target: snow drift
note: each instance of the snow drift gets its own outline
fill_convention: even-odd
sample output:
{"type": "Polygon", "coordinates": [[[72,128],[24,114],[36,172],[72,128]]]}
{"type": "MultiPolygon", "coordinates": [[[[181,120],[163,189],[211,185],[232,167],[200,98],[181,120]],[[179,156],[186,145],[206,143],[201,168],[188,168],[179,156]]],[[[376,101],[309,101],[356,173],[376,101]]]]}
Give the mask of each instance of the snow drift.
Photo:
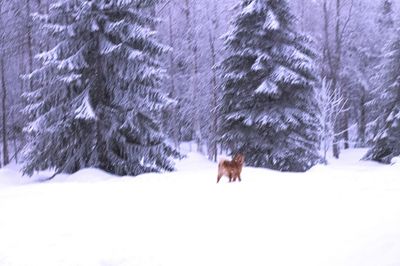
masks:
{"type": "Polygon", "coordinates": [[[177,165],[178,171],[171,173],[142,175],[136,178],[127,177],[116,178],[95,169],[87,169],[70,176],[60,176],[50,182],[41,183],[36,181],[46,177],[48,173],[42,173],[31,179],[21,178],[15,166],[0,171],[0,265],[14,266],[29,265],[76,265],[89,266],[93,265],[186,266],[222,265],[327,266],[370,266],[374,265],[387,266],[400,265],[400,183],[398,165],[390,166],[358,161],[363,151],[356,150],[346,153],[340,161],[334,161],[330,166],[318,166],[303,174],[282,173],[263,169],[244,168],[241,183],[228,183],[226,177],[221,184],[216,184],[216,164],[210,162],[200,155],[192,153],[177,165]]]}

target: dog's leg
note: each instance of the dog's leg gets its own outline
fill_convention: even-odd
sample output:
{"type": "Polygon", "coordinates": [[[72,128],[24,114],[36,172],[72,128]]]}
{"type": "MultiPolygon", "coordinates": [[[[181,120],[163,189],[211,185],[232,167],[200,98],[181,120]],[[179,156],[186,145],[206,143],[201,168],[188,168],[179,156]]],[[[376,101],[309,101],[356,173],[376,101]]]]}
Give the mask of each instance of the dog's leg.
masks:
{"type": "Polygon", "coordinates": [[[217,182],[218,184],[222,176],[221,174],[218,174],[217,178],[217,182]]]}
{"type": "Polygon", "coordinates": [[[238,175],[236,171],[235,170],[232,174],[233,178],[233,182],[237,182],[236,181],[238,175]]]}

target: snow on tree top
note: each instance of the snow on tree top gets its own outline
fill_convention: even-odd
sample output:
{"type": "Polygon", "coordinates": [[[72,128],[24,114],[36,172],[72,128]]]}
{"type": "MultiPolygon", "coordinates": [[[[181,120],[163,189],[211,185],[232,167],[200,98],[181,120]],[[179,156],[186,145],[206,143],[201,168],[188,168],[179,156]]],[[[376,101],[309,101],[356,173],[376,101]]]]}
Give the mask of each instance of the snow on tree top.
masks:
{"type": "Polygon", "coordinates": [[[277,18],[273,12],[271,11],[273,10],[268,10],[265,22],[263,26],[263,29],[268,30],[278,30],[280,26],[280,24],[277,18]]]}
{"type": "Polygon", "coordinates": [[[306,82],[306,80],[298,74],[294,72],[289,69],[282,66],[278,66],[274,71],[272,76],[274,81],[277,82],[282,81],[286,83],[300,84],[306,82]]]}
{"type": "Polygon", "coordinates": [[[248,5],[243,9],[242,14],[243,15],[254,13],[260,13],[263,9],[264,7],[262,3],[258,0],[254,0],[252,1],[251,1],[249,5],[248,5]]]}
{"type": "Polygon", "coordinates": [[[399,120],[400,118],[400,111],[396,109],[394,109],[387,118],[386,121],[387,122],[393,122],[395,120],[399,120]]]}
{"type": "Polygon", "coordinates": [[[270,80],[264,80],[266,81],[262,82],[260,86],[256,89],[255,93],[260,94],[265,94],[276,95],[279,91],[279,90],[278,86],[274,83],[269,81],[270,80]]]}
{"type": "Polygon", "coordinates": [[[141,57],[143,54],[140,50],[132,49],[129,53],[128,59],[129,58],[131,60],[135,60],[141,57]]]}
{"type": "Polygon", "coordinates": [[[271,58],[269,54],[262,52],[258,55],[258,56],[255,62],[252,66],[251,69],[255,71],[259,70],[264,69],[263,62],[270,60],[271,58]]]}
{"type": "Polygon", "coordinates": [[[125,21],[126,20],[122,19],[120,20],[119,20],[115,22],[106,22],[106,24],[105,28],[106,32],[112,32],[116,30],[117,29],[122,26],[125,21]]]}
{"type": "Polygon", "coordinates": [[[88,95],[86,94],[82,103],[77,109],[75,112],[75,118],[87,120],[96,119],[96,115],[93,110],[91,104],[90,104],[88,95]]]}
{"type": "Polygon", "coordinates": [[[118,49],[123,45],[121,43],[116,45],[112,43],[108,40],[106,38],[102,38],[100,42],[100,53],[104,55],[107,54],[109,54],[118,49]]]}
{"type": "Polygon", "coordinates": [[[80,74],[70,74],[65,76],[64,76],[60,78],[61,81],[67,84],[69,84],[73,82],[78,81],[79,83],[79,79],[80,81],[82,75],[80,74]]]}
{"type": "Polygon", "coordinates": [[[98,31],[100,29],[96,20],[93,20],[91,24],[91,31],[94,32],[98,31]]]}
{"type": "Polygon", "coordinates": [[[58,69],[60,70],[64,70],[71,71],[87,67],[88,65],[82,53],[86,47],[84,46],[81,48],[80,48],[78,52],[66,59],[59,61],[58,65],[58,69]]]}

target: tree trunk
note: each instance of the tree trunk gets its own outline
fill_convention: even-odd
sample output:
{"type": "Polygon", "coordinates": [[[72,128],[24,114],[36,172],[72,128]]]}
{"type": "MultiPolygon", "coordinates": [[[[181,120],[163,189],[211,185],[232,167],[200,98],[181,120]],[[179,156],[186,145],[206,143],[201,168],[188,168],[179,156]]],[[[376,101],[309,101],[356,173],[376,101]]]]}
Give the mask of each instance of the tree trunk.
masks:
{"type": "Polygon", "coordinates": [[[201,119],[199,104],[200,99],[199,82],[199,72],[198,45],[196,39],[194,42],[193,52],[194,60],[194,77],[193,81],[194,97],[194,102],[196,106],[194,104],[195,112],[195,132],[196,136],[197,150],[199,153],[203,153],[203,145],[201,127],[201,119]]]}
{"type": "MultiPolygon", "coordinates": [[[[342,6],[341,4],[341,0],[336,0],[336,20],[335,33],[336,49],[335,54],[336,58],[335,69],[335,75],[339,80],[339,75],[341,67],[342,40],[340,36],[344,33],[340,31],[341,17],[341,10],[342,6]]],[[[339,128],[341,132],[343,132],[342,136],[344,140],[344,149],[348,149],[349,147],[349,130],[348,123],[349,119],[348,108],[348,104],[346,104],[345,109],[343,116],[343,119],[340,119],[341,125],[337,128],[339,128]]],[[[344,96],[346,100],[347,96],[346,92],[344,96]]],[[[335,134],[339,134],[339,132],[335,132],[335,134]]],[[[339,91],[342,93],[342,90],[339,91]]]]}
{"type": "Polygon", "coordinates": [[[303,33],[305,30],[305,4],[306,4],[305,0],[301,0],[301,8],[300,6],[301,12],[301,32],[303,33]]]}
{"type": "MultiPolygon", "coordinates": [[[[20,60],[19,65],[19,69],[20,73],[19,74],[21,75],[26,74],[25,63],[24,65],[25,59],[25,53],[24,48],[23,46],[19,48],[20,50],[21,56],[19,60],[20,60]]],[[[21,95],[24,91],[24,79],[20,78],[19,77],[20,87],[20,93],[21,95]]]]}
{"type": "MultiPolygon", "coordinates": [[[[172,112],[172,132],[175,148],[179,150],[179,143],[180,143],[178,115],[179,103],[178,104],[178,105],[173,107],[172,112]]],[[[175,67],[174,54],[174,50],[170,52],[169,62],[170,64],[170,70],[171,86],[171,95],[174,100],[178,100],[178,94],[176,90],[175,79],[175,67]]],[[[169,10],[169,43],[170,47],[174,48],[173,24],[171,9],[170,7],[169,10]]]]}
{"type": "Polygon", "coordinates": [[[201,115],[199,105],[200,98],[199,83],[199,59],[197,37],[196,31],[193,25],[196,25],[196,9],[194,5],[193,10],[193,14],[191,14],[191,4],[195,5],[197,3],[195,1],[185,0],[185,13],[188,32],[188,40],[189,50],[192,52],[193,66],[191,81],[191,91],[193,92],[192,105],[194,138],[196,142],[197,146],[197,152],[203,153],[203,147],[201,128],[201,115]]]}
{"type": "Polygon", "coordinates": [[[211,119],[212,117],[211,126],[211,137],[209,153],[210,157],[213,161],[217,161],[218,151],[218,92],[217,71],[216,67],[217,61],[217,55],[216,48],[218,25],[218,0],[214,0],[213,13],[210,12],[209,8],[207,8],[207,14],[213,14],[207,17],[210,23],[209,36],[209,40],[211,59],[211,96],[211,119]]]}
{"type": "Polygon", "coordinates": [[[365,91],[363,91],[360,100],[360,107],[359,105],[360,111],[360,116],[359,121],[358,134],[359,144],[357,144],[361,147],[364,147],[366,139],[366,110],[365,106],[366,102],[366,98],[365,91]]]}
{"type": "MultiPolygon", "coordinates": [[[[334,122],[333,129],[333,139],[332,148],[333,156],[337,159],[339,158],[340,154],[340,145],[339,147],[340,141],[340,137],[338,133],[340,130],[339,120],[335,120],[334,122]]],[[[332,82],[332,89],[336,95],[337,92],[338,94],[337,88],[336,90],[337,82],[336,78],[334,78],[332,82]]],[[[335,110],[334,113],[339,112],[339,110],[335,110]]]]}
{"type": "MultiPolygon", "coordinates": [[[[29,70],[28,68],[28,73],[32,73],[33,71],[33,47],[32,30],[31,11],[31,4],[30,0],[26,0],[26,12],[27,18],[26,16],[27,22],[27,36],[28,56],[28,64],[29,70]]],[[[33,88],[32,81],[29,81],[29,89],[27,90],[31,91],[33,88]]]]}
{"type": "MultiPolygon", "coordinates": [[[[327,4],[327,0],[323,1],[324,25],[324,57],[327,61],[329,70],[329,79],[332,80],[332,84],[331,88],[334,93],[341,93],[340,88],[340,75],[342,56],[342,46],[343,42],[342,37],[344,27],[341,32],[340,26],[341,24],[341,9],[342,7],[341,0],[336,0],[336,12],[335,16],[334,39],[334,49],[331,50],[330,46],[329,29],[329,16],[327,4]]],[[[334,123],[334,134],[332,146],[333,154],[334,158],[339,158],[340,152],[340,133],[344,127],[347,132],[348,126],[341,124],[341,119],[337,119],[339,120],[334,123]]]]}
{"type": "Polygon", "coordinates": [[[6,106],[7,92],[5,77],[4,63],[4,59],[2,56],[0,59],[0,66],[2,89],[2,102],[1,100],[2,108],[2,132],[3,152],[3,164],[4,166],[8,164],[9,164],[8,142],[7,125],[7,110],[6,106]]]}
{"type": "MultiPolygon", "coordinates": [[[[152,6],[150,9],[150,13],[153,18],[155,18],[157,14],[156,7],[156,5],[152,6]]],[[[156,31],[156,22],[155,20],[152,24],[151,22],[150,29],[154,31],[155,29],[156,31]]]]}
{"type": "Polygon", "coordinates": [[[212,71],[211,85],[212,91],[212,126],[211,124],[212,130],[211,153],[212,160],[215,161],[217,160],[218,151],[217,147],[218,125],[218,115],[217,104],[218,100],[217,87],[217,75],[215,67],[216,63],[216,55],[217,57],[215,50],[215,36],[211,34],[211,31],[209,34],[209,40],[211,53],[212,71]]]}
{"type": "Polygon", "coordinates": [[[349,139],[349,110],[347,104],[346,105],[346,109],[344,112],[343,117],[342,128],[344,143],[344,149],[348,149],[350,148],[349,139]]]}
{"type": "Polygon", "coordinates": [[[18,163],[18,156],[19,152],[16,139],[15,134],[13,137],[13,146],[15,151],[14,154],[15,163],[18,163]]]}
{"type": "Polygon", "coordinates": [[[96,44],[90,57],[94,60],[94,82],[96,91],[91,91],[89,96],[97,117],[95,122],[96,132],[96,154],[98,162],[98,168],[103,169],[101,170],[109,171],[111,166],[107,159],[106,153],[107,151],[107,143],[104,136],[104,132],[103,119],[104,119],[102,107],[104,106],[104,102],[109,98],[106,93],[103,74],[102,69],[102,59],[99,55],[100,45],[100,38],[94,33],[92,39],[96,40],[96,44]]]}

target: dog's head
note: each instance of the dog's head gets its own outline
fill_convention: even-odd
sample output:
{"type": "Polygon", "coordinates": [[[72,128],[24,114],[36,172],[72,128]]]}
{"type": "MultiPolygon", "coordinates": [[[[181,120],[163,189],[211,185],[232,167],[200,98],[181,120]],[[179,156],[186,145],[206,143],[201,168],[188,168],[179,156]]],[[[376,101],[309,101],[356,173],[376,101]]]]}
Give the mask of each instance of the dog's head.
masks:
{"type": "Polygon", "coordinates": [[[245,158],[244,155],[241,154],[237,154],[233,157],[233,161],[241,165],[245,164],[244,163],[245,158]]]}

